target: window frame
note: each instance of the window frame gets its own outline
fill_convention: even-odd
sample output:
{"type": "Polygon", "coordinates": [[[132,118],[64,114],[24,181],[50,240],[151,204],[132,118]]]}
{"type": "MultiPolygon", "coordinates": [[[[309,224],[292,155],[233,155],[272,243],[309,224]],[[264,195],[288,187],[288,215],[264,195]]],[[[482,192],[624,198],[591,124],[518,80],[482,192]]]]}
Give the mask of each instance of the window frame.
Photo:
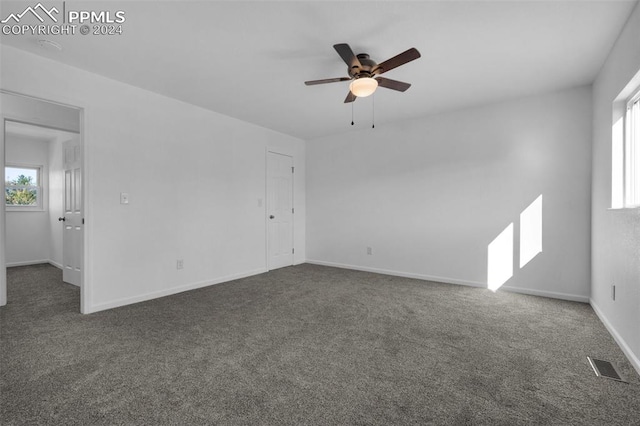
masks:
{"type": "MultiPolygon", "coordinates": [[[[29,164],[13,163],[7,162],[4,166],[5,180],[6,178],[6,168],[10,168],[29,169],[37,171],[37,186],[15,186],[22,188],[36,188],[36,198],[37,204],[29,206],[25,205],[7,205],[5,200],[5,210],[8,212],[46,211],[45,196],[45,186],[46,182],[45,177],[45,169],[44,165],[29,164]]],[[[9,187],[5,184],[5,190],[9,187]]]]}
{"type": "Polygon", "coordinates": [[[640,86],[627,99],[625,103],[623,139],[623,204],[624,208],[640,208],[640,151],[640,120],[640,86]]]}

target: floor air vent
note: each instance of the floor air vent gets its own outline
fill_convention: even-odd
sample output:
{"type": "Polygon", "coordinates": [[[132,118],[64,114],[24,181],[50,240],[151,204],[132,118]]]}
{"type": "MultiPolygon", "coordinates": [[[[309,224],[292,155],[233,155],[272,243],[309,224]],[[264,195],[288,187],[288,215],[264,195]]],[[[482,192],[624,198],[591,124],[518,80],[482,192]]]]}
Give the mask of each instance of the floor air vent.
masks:
{"type": "Polygon", "coordinates": [[[618,372],[615,367],[611,362],[592,358],[588,356],[587,358],[596,375],[602,377],[622,382],[627,383],[618,372]]]}

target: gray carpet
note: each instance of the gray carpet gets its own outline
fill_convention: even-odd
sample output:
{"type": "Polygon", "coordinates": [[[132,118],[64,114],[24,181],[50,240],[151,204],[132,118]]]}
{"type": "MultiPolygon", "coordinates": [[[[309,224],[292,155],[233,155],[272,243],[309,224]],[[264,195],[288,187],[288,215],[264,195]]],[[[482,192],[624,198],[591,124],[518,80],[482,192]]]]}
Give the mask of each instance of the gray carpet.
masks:
{"type": "Polygon", "coordinates": [[[9,268],[9,304],[0,310],[1,425],[27,424],[86,425],[280,424],[349,425],[437,424],[448,425],[625,425],[640,424],[640,380],[588,305],[550,299],[450,285],[309,265],[302,265],[147,302],[90,315],[79,315],[79,289],[61,282],[61,272],[49,265],[9,268]],[[631,383],[625,384],[596,377],[586,361],[587,354],[614,361],[631,383]]]}

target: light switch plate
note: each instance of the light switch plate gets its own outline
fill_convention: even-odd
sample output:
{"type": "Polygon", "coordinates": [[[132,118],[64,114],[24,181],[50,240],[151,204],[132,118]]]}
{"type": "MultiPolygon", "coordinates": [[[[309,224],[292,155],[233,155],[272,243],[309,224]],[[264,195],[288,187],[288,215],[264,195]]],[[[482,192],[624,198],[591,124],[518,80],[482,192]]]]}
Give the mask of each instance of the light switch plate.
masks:
{"type": "Polygon", "coordinates": [[[129,194],[125,192],[122,192],[120,195],[120,203],[123,204],[129,204],[129,194]]]}

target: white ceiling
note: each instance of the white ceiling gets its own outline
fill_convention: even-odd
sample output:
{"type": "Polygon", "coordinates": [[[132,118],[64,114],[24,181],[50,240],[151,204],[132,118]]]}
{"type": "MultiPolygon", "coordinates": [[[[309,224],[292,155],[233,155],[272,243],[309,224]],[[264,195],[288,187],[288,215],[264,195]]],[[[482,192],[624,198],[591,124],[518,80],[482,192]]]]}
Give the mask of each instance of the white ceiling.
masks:
{"type": "MultiPolygon", "coordinates": [[[[348,91],[348,82],[306,87],[303,82],[307,80],[346,76],[346,66],[331,46],[348,42],[356,53],[366,52],[379,63],[413,46],[421,52],[422,58],[385,73],[385,77],[413,83],[405,94],[381,88],[375,94],[375,125],[526,95],[592,83],[637,1],[519,1],[388,1],[380,2],[298,1],[220,2],[150,1],[67,2],[67,7],[89,10],[125,10],[126,16],[122,36],[46,36],[64,46],[61,52],[44,49],[37,42],[38,37],[2,35],[2,43],[200,106],[233,117],[305,139],[351,130],[351,105],[342,103],[348,91]]],[[[353,103],[357,128],[371,127],[372,98],[362,98],[353,103]]],[[[2,16],[23,10],[30,2],[2,2],[2,16]]]]}

